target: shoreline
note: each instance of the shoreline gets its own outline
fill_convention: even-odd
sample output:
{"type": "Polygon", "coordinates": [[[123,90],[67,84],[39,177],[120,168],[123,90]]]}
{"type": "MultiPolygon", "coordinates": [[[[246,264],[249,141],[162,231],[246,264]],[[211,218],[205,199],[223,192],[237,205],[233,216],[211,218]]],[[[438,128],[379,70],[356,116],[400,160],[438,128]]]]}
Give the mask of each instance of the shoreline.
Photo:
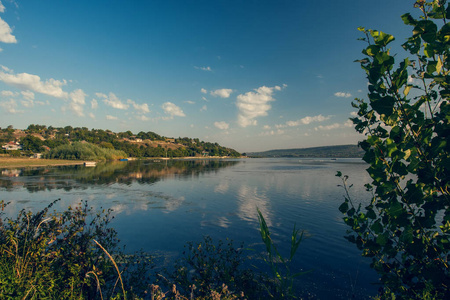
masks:
{"type": "Polygon", "coordinates": [[[83,161],[68,160],[48,159],[26,158],[4,157],[0,157],[0,169],[20,168],[31,167],[39,167],[54,166],[77,165],[81,165],[85,162],[83,161]]]}
{"type": "MultiPolygon", "coordinates": [[[[4,156],[0,156],[0,169],[20,168],[33,167],[59,166],[76,165],[82,165],[86,162],[83,160],[61,160],[57,159],[25,158],[20,158],[4,156]]],[[[169,160],[192,159],[224,159],[235,158],[233,157],[213,157],[176,157],[172,158],[158,157],[152,158],[148,157],[142,159],[149,160],[160,160],[164,161],[169,160]]],[[[137,160],[140,158],[128,158],[128,160],[137,160]]]]}

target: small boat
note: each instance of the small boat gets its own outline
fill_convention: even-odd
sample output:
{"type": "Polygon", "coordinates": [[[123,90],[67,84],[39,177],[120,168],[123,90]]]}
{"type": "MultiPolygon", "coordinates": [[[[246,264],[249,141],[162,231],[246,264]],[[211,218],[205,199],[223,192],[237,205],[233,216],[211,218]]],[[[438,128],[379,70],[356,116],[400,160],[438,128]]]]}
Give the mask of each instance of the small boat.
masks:
{"type": "Polygon", "coordinates": [[[96,166],[96,162],[94,161],[90,161],[88,162],[84,162],[84,166],[89,167],[94,167],[96,166]]]}
{"type": "Polygon", "coordinates": [[[124,158],[126,159],[121,159],[118,161],[128,161],[128,159],[124,158]]]}

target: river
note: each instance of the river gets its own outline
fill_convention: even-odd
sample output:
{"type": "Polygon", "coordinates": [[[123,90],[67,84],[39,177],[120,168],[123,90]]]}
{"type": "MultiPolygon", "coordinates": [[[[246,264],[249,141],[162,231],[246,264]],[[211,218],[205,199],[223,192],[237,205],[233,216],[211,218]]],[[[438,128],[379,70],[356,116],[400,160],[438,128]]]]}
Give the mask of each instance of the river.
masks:
{"type": "Polygon", "coordinates": [[[243,242],[257,253],[264,250],[258,231],[257,207],[262,212],[275,240],[283,252],[287,253],[294,224],[308,235],[302,242],[294,262],[294,270],[312,270],[312,272],[300,277],[297,283],[302,295],[320,299],[365,299],[376,294],[377,288],[373,283],[377,281],[376,273],[369,268],[370,261],[361,257],[358,250],[344,238],[347,228],[338,209],[343,200],[344,190],[338,186],[341,182],[335,175],[338,170],[350,176],[351,194],[355,201],[367,202],[370,198],[363,185],[371,181],[364,169],[368,167],[359,159],[319,159],[267,158],[266,159],[137,161],[98,164],[94,167],[71,166],[1,170],[0,185],[0,199],[11,202],[6,212],[10,216],[15,216],[23,207],[35,211],[45,207],[53,200],[62,198],[55,206],[60,211],[85,199],[94,209],[113,208],[115,217],[111,225],[118,231],[120,240],[127,245],[129,251],[143,249],[148,252],[164,256],[166,261],[172,261],[180,256],[187,241],[201,241],[204,235],[209,235],[215,240],[229,238],[237,242],[243,242]]]}

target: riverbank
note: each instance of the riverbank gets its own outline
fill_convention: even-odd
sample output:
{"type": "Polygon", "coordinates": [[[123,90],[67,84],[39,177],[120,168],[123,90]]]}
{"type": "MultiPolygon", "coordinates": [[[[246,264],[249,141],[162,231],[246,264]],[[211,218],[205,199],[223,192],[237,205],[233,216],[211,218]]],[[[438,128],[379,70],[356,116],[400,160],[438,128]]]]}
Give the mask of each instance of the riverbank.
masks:
{"type": "MultiPolygon", "coordinates": [[[[78,160],[71,160],[49,159],[44,159],[28,158],[18,157],[0,156],[0,168],[10,168],[33,167],[58,166],[69,165],[80,165],[84,164],[84,161],[78,160]]],[[[145,158],[143,159],[150,160],[155,160],[188,159],[228,159],[234,157],[227,157],[210,156],[206,157],[183,157],[167,158],[163,157],[145,158]]],[[[128,158],[128,160],[136,160],[136,158],[128,158]]]]}
{"type": "Polygon", "coordinates": [[[32,167],[56,166],[69,165],[81,165],[85,162],[78,160],[70,160],[48,159],[24,158],[20,157],[16,158],[17,157],[0,157],[0,168],[9,168],[32,167]]]}

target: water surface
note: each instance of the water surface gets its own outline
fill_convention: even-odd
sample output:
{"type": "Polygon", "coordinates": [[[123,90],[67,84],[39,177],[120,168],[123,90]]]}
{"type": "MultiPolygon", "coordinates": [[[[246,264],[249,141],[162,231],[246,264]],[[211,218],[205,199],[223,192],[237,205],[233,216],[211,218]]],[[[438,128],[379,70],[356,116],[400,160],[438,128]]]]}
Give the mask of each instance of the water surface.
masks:
{"type": "Polygon", "coordinates": [[[338,209],[343,200],[344,191],[336,185],[341,183],[335,175],[338,170],[350,176],[350,182],[354,184],[351,193],[355,200],[367,201],[370,197],[362,185],[371,181],[365,171],[366,165],[357,159],[280,159],[190,160],[121,162],[100,164],[95,167],[73,166],[3,170],[0,179],[0,199],[12,202],[7,209],[8,215],[15,216],[22,207],[37,210],[45,207],[53,200],[61,198],[56,206],[60,211],[85,199],[96,209],[113,208],[115,217],[112,223],[119,233],[119,238],[126,244],[129,251],[143,249],[150,252],[164,255],[166,263],[180,256],[186,241],[200,241],[205,234],[217,239],[228,237],[237,242],[244,241],[245,245],[254,249],[249,255],[257,257],[263,249],[258,230],[257,207],[262,212],[281,250],[287,253],[294,224],[299,228],[304,229],[309,237],[302,242],[295,260],[295,270],[313,270],[313,272],[299,279],[299,285],[303,293],[321,299],[364,299],[376,293],[377,287],[371,284],[378,278],[369,267],[369,261],[361,257],[355,246],[344,239],[347,228],[338,209]]]}

